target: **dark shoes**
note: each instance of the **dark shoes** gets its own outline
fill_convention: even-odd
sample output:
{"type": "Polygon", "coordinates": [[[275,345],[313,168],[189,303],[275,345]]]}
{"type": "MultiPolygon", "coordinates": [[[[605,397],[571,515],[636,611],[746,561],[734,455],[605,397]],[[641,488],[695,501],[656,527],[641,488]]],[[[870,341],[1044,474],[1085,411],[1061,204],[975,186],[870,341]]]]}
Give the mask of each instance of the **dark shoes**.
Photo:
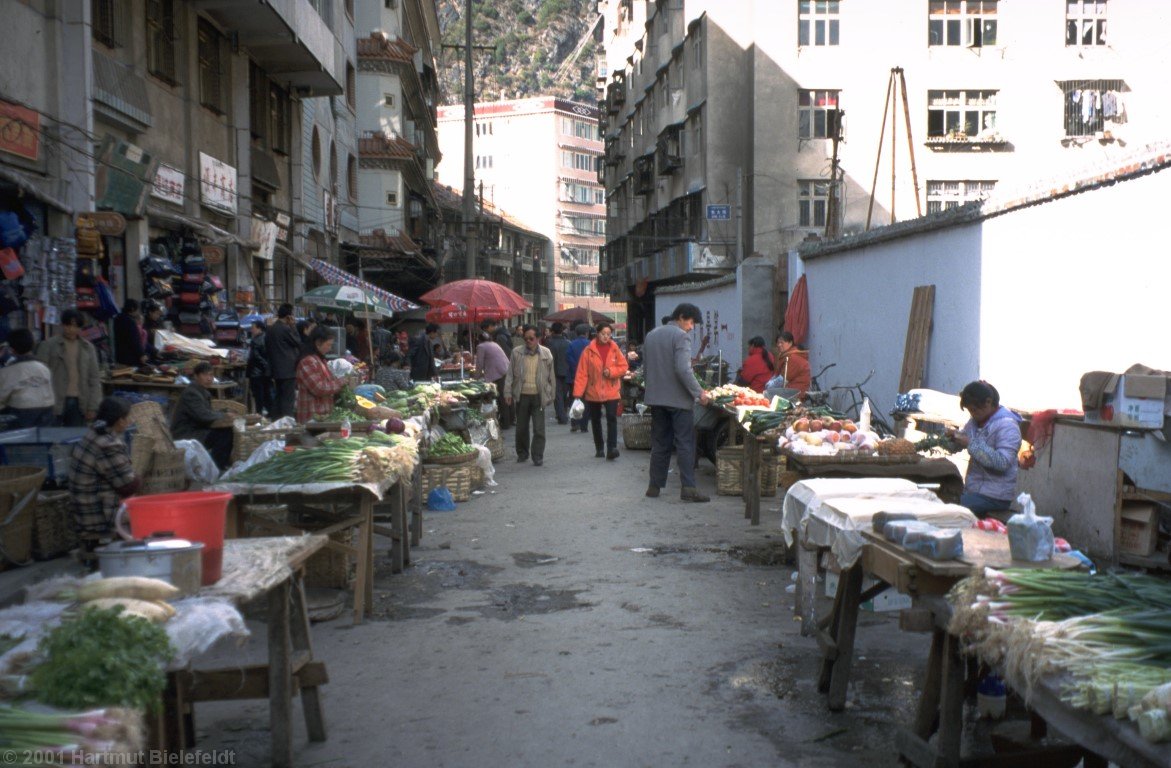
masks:
{"type": "Polygon", "coordinates": [[[601,449],[597,449],[595,455],[596,458],[604,458],[605,456],[605,452],[601,449]]]}
{"type": "Polygon", "coordinates": [[[574,433],[578,432],[578,427],[576,424],[572,424],[574,425],[571,425],[570,433],[574,433]]]}
{"type": "Polygon", "coordinates": [[[543,459],[539,459],[535,458],[533,460],[533,464],[538,467],[543,465],[543,459]]]}
{"type": "Polygon", "coordinates": [[[527,454],[525,455],[518,455],[517,460],[518,463],[522,463],[527,462],[529,458],[527,454]]]}
{"type": "Polygon", "coordinates": [[[692,487],[684,487],[681,492],[681,500],[685,502],[696,502],[694,503],[710,502],[710,497],[700,494],[696,488],[692,487]]]}
{"type": "Polygon", "coordinates": [[[660,494],[660,490],[659,486],[649,485],[646,491],[645,496],[651,498],[658,498],[660,494]]]}
{"type": "Polygon", "coordinates": [[[618,449],[613,449],[608,451],[606,455],[606,460],[613,460],[619,457],[619,453],[618,449]]]}

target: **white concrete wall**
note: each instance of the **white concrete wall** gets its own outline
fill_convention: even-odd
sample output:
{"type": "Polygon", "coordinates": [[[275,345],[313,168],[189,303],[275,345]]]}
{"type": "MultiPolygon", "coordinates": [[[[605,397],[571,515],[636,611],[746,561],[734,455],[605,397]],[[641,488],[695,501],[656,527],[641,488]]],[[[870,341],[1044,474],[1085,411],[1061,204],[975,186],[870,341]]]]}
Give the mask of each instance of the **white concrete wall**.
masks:
{"type": "MultiPolygon", "coordinates": [[[[394,74],[363,72],[357,78],[356,91],[359,120],[359,132],[372,131],[383,131],[394,135],[403,136],[403,124],[402,119],[404,94],[399,77],[394,74]],[[385,94],[392,94],[394,98],[394,107],[386,107],[385,94]]],[[[414,136],[407,136],[408,140],[413,141],[414,136]]]]}
{"type": "Polygon", "coordinates": [[[924,387],[954,393],[970,380],[984,378],[1000,389],[1004,403],[1025,409],[1080,408],[1078,381],[1089,370],[1123,370],[1136,362],[1171,371],[1171,345],[1166,342],[1168,286],[1171,282],[1167,245],[1152,224],[1165,217],[1164,202],[1171,193],[1171,171],[1164,171],[969,224],[918,234],[875,245],[789,262],[794,283],[802,265],[808,277],[810,313],[810,358],[814,372],[832,361],[837,366],[825,375],[823,385],[849,385],[876,371],[866,388],[884,413],[892,408],[902,364],[913,287],[934,283],[936,292],[924,387]]]}
{"type": "Polygon", "coordinates": [[[377,229],[382,229],[392,233],[394,229],[405,230],[405,193],[400,172],[365,169],[359,175],[360,234],[368,234],[377,229]],[[387,206],[386,195],[389,191],[397,194],[398,205],[394,207],[387,206]]]}
{"type": "Polygon", "coordinates": [[[704,354],[711,355],[722,353],[733,375],[738,368],[746,352],[746,341],[742,337],[742,296],[738,283],[731,283],[708,289],[657,294],[655,298],[655,326],[660,325],[660,318],[670,315],[678,304],[686,302],[692,303],[699,307],[703,316],[702,322],[696,324],[692,332],[692,354],[697,354],[704,334],[708,335],[709,341],[704,354]]]}

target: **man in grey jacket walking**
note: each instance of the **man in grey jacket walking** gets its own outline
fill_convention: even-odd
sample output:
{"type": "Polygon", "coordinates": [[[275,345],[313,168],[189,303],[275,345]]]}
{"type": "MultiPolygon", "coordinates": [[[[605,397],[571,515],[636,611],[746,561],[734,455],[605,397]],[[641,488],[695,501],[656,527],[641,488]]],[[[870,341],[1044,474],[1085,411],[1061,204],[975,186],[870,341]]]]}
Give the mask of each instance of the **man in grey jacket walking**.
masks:
{"type": "Polygon", "coordinates": [[[672,445],[675,449],[682,484],[681,499],[687,502],[708,502],[711,498],[698,492],[695,479],[696,450],[693,408],[695,401],[706,405],[708,397],[694,376],[691,366],[690,332],[701,316],[699,308],[691,303],[682,303],[675,308],[668,323],[652,330],[646,337],[643,349],[643,364],[645,372],[645,403],[652,407],[652,422],[650,476],[646,497],[658,497],[667,480],[672,445]]]}

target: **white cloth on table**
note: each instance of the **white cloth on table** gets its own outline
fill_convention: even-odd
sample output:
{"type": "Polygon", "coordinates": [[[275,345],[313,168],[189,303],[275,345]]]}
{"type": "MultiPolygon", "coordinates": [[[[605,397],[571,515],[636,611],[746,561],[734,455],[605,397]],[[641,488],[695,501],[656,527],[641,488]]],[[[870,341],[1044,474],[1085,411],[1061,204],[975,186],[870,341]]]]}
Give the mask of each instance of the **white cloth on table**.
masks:
{"type": "Polygon", "coordinates": [[[782,503],[782,529],[787,545],[791,546],[803,538],[805,518],[817,510],[826,499],[846,497],[906,496],[923,498],[924,493],[935,496],[920,488],[912,481],[900,478],[816,478],[799,481],[790,487],[782,503]]]}
{"type": "Polygon", "coordinates": [[[941,528],[971,528],[978,519],[971,511],[961,505],[944,503],[930,492],[928,497],[902,496],[874,497],[869,498],[847,497],[828,499],[810,516],[824,525],[807,524],[807,537],[810,543],[829,548],[842,567],[850,567],[856,562],[866,541],[861,532],[872,529],[873,517],[880,512],[913,514],[916,519],[927,522],[941,528]]]}

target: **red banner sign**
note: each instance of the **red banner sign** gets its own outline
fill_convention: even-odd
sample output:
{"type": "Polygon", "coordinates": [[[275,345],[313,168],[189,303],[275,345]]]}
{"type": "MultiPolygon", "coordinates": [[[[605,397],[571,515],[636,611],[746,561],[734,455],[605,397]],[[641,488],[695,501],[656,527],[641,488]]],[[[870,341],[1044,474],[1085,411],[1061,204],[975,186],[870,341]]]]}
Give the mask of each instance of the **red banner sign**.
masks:
{"type": "Polygon", "coordinates": [[[33,110],[0,100],[0,150],[34,161],[39,160],[40,115],[33,110]]]}

